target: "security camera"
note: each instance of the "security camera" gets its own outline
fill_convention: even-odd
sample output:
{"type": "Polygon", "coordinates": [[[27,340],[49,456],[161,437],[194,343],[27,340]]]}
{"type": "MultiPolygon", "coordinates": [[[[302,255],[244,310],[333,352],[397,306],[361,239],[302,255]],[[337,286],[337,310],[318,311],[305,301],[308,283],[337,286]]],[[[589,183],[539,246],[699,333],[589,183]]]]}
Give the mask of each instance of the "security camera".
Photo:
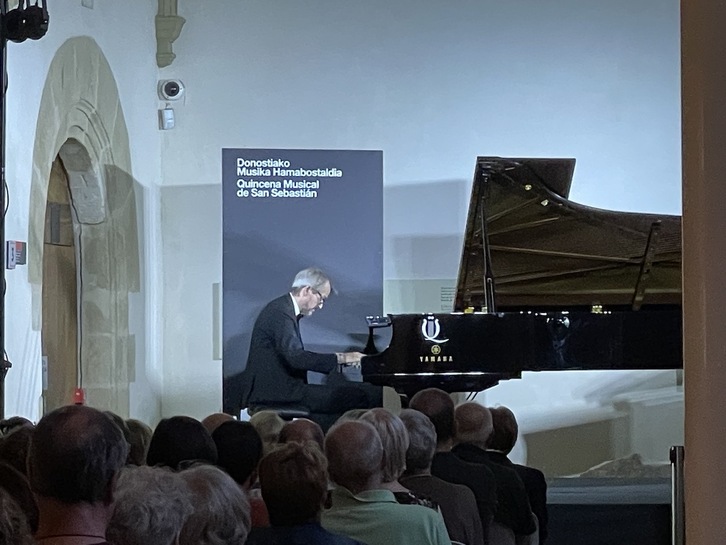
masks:
{"type": "Polygon", "coordinates": [[[167,101],[180,100],[184,93],[184,85],[180,80],[174,79],[169,80],[163,80],[159,82],[158,91],[160,98],[167,101]]]}

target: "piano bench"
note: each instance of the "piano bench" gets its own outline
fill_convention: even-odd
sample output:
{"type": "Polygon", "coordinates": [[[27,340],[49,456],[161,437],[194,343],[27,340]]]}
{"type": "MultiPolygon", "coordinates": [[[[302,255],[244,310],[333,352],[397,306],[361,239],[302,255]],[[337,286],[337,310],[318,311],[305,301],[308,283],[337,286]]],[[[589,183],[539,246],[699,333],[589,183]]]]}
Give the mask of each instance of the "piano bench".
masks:
{"type": "Polygon", "coordinates": [[[296,418],[310,418],[310,410],[306,407],[294,405],[255,405],[247,409],[249,414],[252,415],[264,410],[272,411],[278,414],[283,420],[290,421],[296,418]]]}

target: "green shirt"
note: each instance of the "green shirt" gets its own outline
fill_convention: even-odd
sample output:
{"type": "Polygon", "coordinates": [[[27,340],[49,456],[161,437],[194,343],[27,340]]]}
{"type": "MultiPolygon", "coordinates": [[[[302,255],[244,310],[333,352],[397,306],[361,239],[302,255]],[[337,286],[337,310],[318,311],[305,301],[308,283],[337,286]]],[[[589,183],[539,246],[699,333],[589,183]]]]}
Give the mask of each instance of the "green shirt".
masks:
{"type": "Polygon", "coordinates": [[[344,487],[338,487],[332,491],[332,507],[323,512],[321,521],[323,527],[332,532],[348,536],[369,545],[451,545],[441,514],[432,509],[418,505],[404,505],[397,503],[392,492],[385,490],[370,490],[354,495],[344,487]]]}

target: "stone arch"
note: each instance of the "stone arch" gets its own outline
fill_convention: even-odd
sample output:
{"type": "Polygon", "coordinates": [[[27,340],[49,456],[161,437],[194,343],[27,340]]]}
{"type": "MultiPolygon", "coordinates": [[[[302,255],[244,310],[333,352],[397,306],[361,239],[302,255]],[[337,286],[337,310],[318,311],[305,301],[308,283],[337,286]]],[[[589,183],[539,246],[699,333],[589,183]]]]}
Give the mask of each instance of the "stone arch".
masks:
{"type": "Polygon", "coordinates": [[[131,175],[129,138],[114,76],[99,46],[90,37],[77,37],[68,40],[58,49],[47,74],[40,105],[34,146],[30,198],[28,248],[28,273],[33,292],[33,327],[38,331],[42,322],[42,274],[44,215],[50,167],[58,155],[68,172],[71,197],[77,214],[75,227],[80,245],[77,256],[80,273],[79,300],[80,355],[83,383],[90,404],[128,416],[129,404],[128,386],[135,365],[133,339],[129,332],[129,294],[140,290],[140,259],[134,181],[131,175]]]}
{"type": "Polygon", "coordinates": [[[69,138],[62,145],[58,154],[64,166],[68,179],[69,190],[78,222],[82,224],[100,224],[106,219],[106,205],[104,181],[90,157],[87,149],[79,142],[73,138],[69,138]]]}

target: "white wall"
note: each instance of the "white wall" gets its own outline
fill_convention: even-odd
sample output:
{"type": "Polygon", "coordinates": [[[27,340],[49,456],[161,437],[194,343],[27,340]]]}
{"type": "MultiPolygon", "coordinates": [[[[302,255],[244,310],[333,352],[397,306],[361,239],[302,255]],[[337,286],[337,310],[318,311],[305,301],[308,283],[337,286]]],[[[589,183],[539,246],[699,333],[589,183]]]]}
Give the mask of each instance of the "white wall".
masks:
{"type": "Polygon", "coordinates": [[[678,3],[652,0],[597,2],[519,0],[505,3],[477,0],[446,3],[408,0],[355,2],[351,0],[276,1],[225,1],[184,4],[179,12],[189,20],[174,50],[180,55],[170,71],[186,81],[188,92],[179,130],[165,144],[167,183],[217,183],[220,176],[218,148],[229,146],[379,148],[386,152],[386,182],[392,185],[471,179],[476,154],[573,156],[579,160],[575,195],[583,202],[618,209],[679,211],[680,151],[678,3]],[[206,136],[200,147],[199,132],[206,136]]]}
{"type": "Polygon", "coordinates": [[[164,395],[162,401],[163,416],[186,415],[201,419],[222,409],[221,393],[222,361],[214,359],[213,302],[212,281],[200,282],[201,278],[221,278],[221,185],[216,185],[164,187],[162,191],[162,205],[161,216],[164,241],[164,270],[162,278],[164,293],[164,316],[162,334],[164,341],[164,395]]]}

